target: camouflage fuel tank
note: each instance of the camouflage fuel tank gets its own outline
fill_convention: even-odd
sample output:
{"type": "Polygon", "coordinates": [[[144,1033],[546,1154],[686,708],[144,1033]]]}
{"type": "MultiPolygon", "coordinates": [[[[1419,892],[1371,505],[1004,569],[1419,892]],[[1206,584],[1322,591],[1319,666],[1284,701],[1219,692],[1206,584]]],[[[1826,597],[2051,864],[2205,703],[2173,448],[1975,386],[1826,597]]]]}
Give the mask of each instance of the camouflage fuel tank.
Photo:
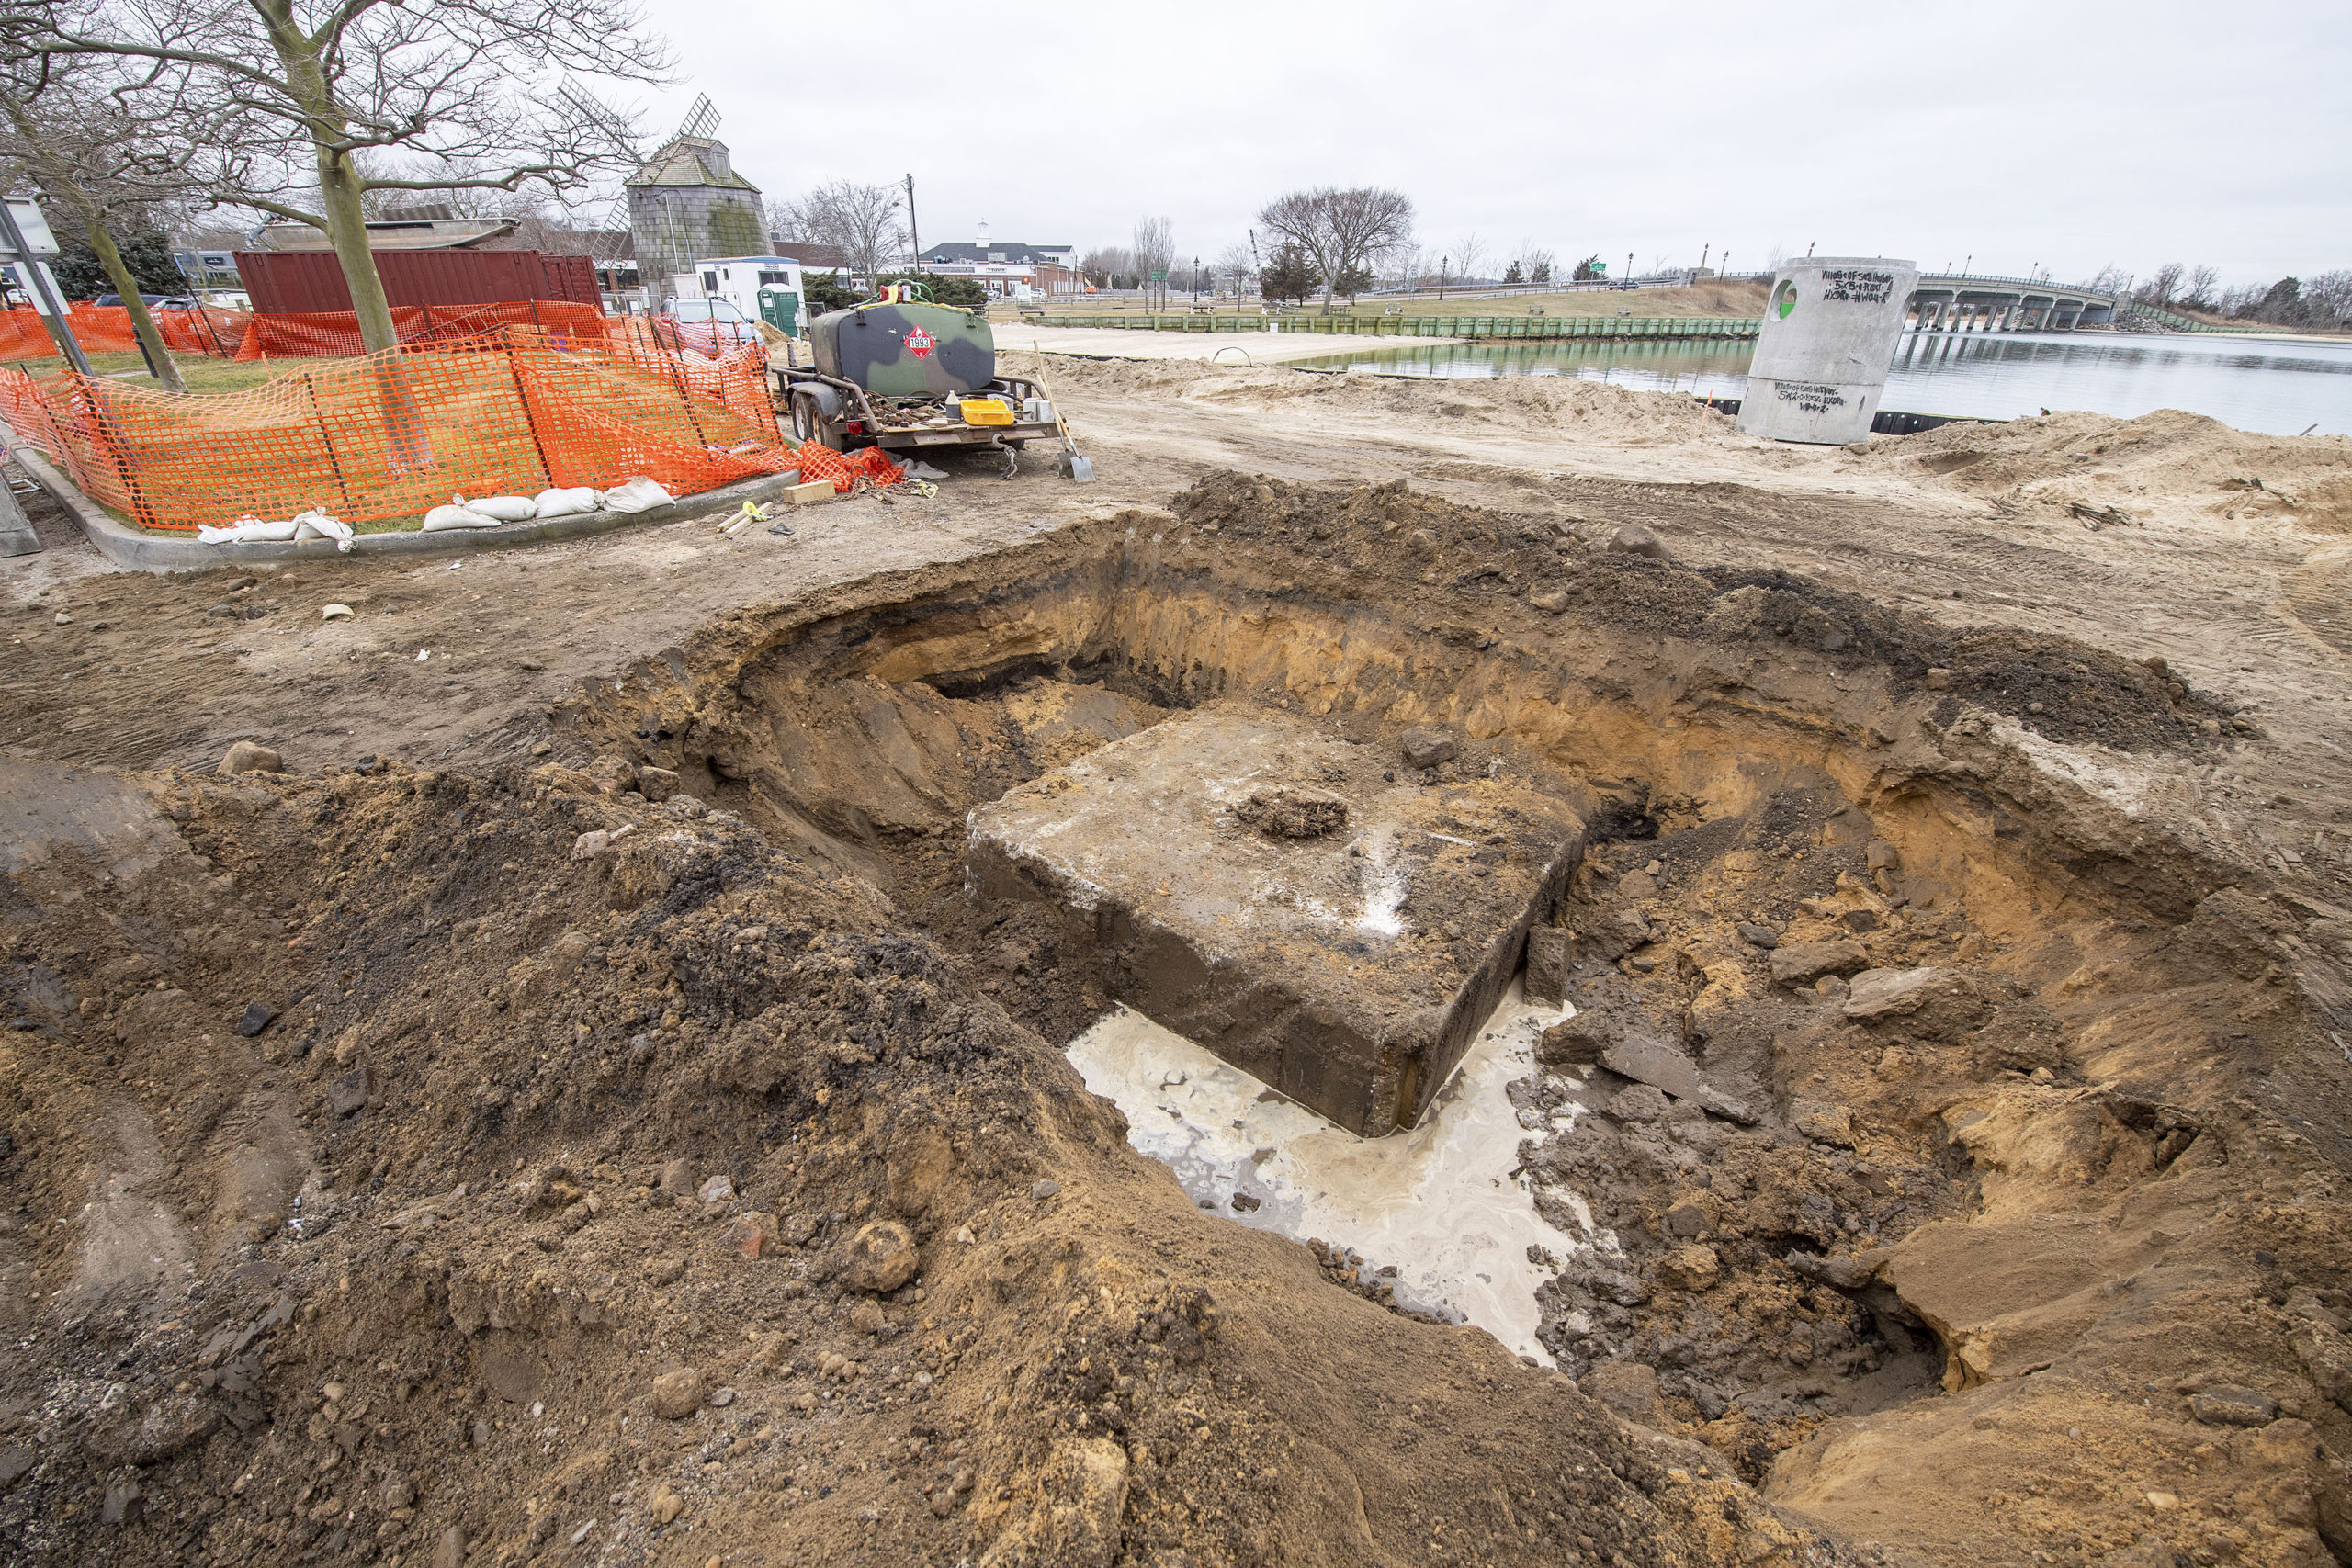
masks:
{"type": "Polygon", "coordinates": [[[985,388],[995,377],[992,329],[984,315],[951,307],[912,302],[867,304],[819,316],[810,323],[816,368],[824,375],[854,382],[873,394],[888,397],[967,395],[985,388]]]}

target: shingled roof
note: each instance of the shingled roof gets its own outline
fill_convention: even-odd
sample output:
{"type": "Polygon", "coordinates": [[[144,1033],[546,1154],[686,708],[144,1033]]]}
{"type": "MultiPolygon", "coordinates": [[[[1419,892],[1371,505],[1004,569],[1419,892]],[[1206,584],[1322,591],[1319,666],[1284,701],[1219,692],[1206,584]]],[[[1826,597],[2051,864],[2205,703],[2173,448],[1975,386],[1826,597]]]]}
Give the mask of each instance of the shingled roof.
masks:
{"type": "Polygon", "coordinates": [[[726,144],[711,138],[680,136],[673,140],[643,163],[634,175],[625,183],[629,186],[712,186],[758,192],[760,188],[734,172],[726,144]]]}

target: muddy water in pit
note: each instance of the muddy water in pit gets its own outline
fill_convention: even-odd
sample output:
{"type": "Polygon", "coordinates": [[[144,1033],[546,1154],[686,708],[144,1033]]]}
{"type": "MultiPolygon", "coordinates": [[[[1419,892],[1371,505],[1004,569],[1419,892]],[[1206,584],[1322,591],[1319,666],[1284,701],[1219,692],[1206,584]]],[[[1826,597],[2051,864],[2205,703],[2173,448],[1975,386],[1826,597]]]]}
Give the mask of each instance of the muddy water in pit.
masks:
{"type": "MultiPolygon", "coordinates": [[[[1528,1001],[1514,985],[1418,1127],[1374,1140],[1358,1137],[1269,1090],[1263,1082],[1127,1008],[1118,1008],[1071,1043],[1068,1053],[1091,1089],[1114,1100],[1130,1122],[1129,1142],[1170,1168],[1200,1207],[1298,1239],[1335,1241],[1355,1256],[1343,1265],[1374,1286],[1390,1283],[1396,1305],[1482,1327],[1515,1353],[1551,1364],[1553,1357],[1538,1337],[1542,1315],[1535,1294],[1558,1270],[1558,1260],[1595,1247],[1614,1253],[1613,1235],[1564,1233],[1537,1211],[1517,1150],[1527,1132],[1509,1089],[1533,1070],[1532,1046],[1539,1031],[1569,1016],[1569,1010],[1528,1001]]],[[[1534,1120],[1544,1132],[1567,1132],[1580,1106],[1534,1120]]],[[[1581,1214],[1582,1200],[1564,1195],[1581,1214]]]]}
{"type": "MultiPolygon", "coordinates": [[[[2161,1475],[2187,1510],[2250,1484],[2284,1489],[2307,1520],[2328,1483],[2315,1444],[2246,1450],[2248,1472],[2199,1479],[2204,1429],[2169,1389],[2190,1373],[2275,1388],[2315,1419],[2329,1408],[2280,1329],[2249,1338],[2238,1303],[2266,1297],[2341,1307],[2346,1231],[2317,1211],[2275,1221],[2245,1195],[2266,1181],[2321,1201],[2335,1189],[2255,1081],[2307,1025],[2257,897],[2167,833],[2151,805],[2165,775],[2207,750],[2202,700],[2102,649],[2021,634],[1948,628],[1781,575],[1680,567],[1595,550],[1560,522],[1465,510],[1389,487],[1317,490],[1223,475],[1180,500],[1176,514],[1133,513],[982,562],[868,585],[810,607],[746,614],[671,669],[648,668],[565,716],[582,736],[677,772],[686,791],[735,810],[950,952],[975,989],[1057,1043],[1085,1036],[1131,982],[1102,956],[1102,921],[1046,898],[975,903],[966,887],[966,813],[1178,712],[1219,704],[1272,708],[1385,749],[1408,727],[1444,727],[1463,746],[1431,778],[1556,776],[1593,844],[1551,921],[1576,933],[1577,1027],[1555,1061],[1489,1060],[1525,1120],[1506,1127],[1492,1098],[1464,1097],[1477,1161],[1367,1173],[1330,1157],[1246,1171],[1283,1119],[1204,1063],[1197,1106],[1158,1111],[1170,1069],[1154,1052],[1097,1034],[1076,1055],[1100,1086],[1117,1076],[1132,1128],[1228,1214],[1236,1179],[1264,1205],[1296,1202],[1298,1228],[1404,1272],[1378,1238],[1443,1235],[1394,1194],[1485,1178],[1564,1237],[1615,1236],[1620,1251],[1548,1246],[1557,1264],[1491,1279],[1492,1303],[1449,1299],[1514,1346],[1532,1332],[1560,1366],[1645,1423],[1705,1441],[1772,1494],[1858,1532],[1946,1559],[1951,1540],[1996,1528],[2018,1562],[2063,1529],[2104,1551],[2131,1545],[2151,1521],[2100,1492],[2092,1473],[2161,1475]],[[1988,1524],[1982,1498],[2056,1475],[2068,1489],[1988,1524]]],[[[2236,1528],[2242,1561],[2301,1562],[2319,1549],[2313,1525],[2236,1528]]],[[[1474,940],[1408,907],[1398,941],[1440,945],[1474,940]]]]}

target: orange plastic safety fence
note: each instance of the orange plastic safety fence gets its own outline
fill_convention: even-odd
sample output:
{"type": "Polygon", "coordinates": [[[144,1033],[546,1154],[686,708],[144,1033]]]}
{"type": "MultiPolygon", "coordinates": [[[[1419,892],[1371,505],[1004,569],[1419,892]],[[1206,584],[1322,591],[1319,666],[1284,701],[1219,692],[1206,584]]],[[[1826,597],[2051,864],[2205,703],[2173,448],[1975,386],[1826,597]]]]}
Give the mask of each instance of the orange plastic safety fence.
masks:
{"type": "MultiPolygon", "coordinates": [[[[174,351],[223,357],[232,357],[241,341],[246,318],[243,313],[204,308],[194,310],[157,310],[151,312],[167,346],[174,351]]],[[[68,307],[68,329],[85,353],[135,353],[139,349],[128,310],[75,303],[68,307]]],[[[39,314],[28,307],[0,312],[0,363],[61,357],[39,314]]]]}
{"type": "Polygon", "coordinates": [[[401,347],[276,378],[245,392],[176,398],[130,382],[63,371],[0,373],[0,415],[103,503],[149,527],[182,531],[249,514],[281,519],[318,505],[352,523],[413,515],[457,494],[529,493],[550,485],[606,487],[642,474],[679,495],[805,465],[775,424],[763,350],[749,346],[708,360],[569,330],[510,326],[495,333],[401,347]]]}
{"type": "MultiPolygon", "coordinates": [[[[476,336],[513,324],[548,329],[563,335],[603,338],[607,320],[595,306],[556,300],[527,300],[458,307],[397,306],[390,308],[398,339],[403,344],[449,341],[476,336]]],[[[365,353],[355,312],[256,314],[247,317],[233,357],[243,361],[299,357],[348,357],[365,353]]]]}
{"type": "Polygon", "coordinates": [[[798,468],[803,481],[831,479],[837,493],[846,493],[854,489],[857,479],[864,478],[877,485],[896,484],[905,478],[905,470],[878,447],[865,447],[851,453],[839,453],[812,441],[804,444],[792,455],[791,465],[798,468]]]}

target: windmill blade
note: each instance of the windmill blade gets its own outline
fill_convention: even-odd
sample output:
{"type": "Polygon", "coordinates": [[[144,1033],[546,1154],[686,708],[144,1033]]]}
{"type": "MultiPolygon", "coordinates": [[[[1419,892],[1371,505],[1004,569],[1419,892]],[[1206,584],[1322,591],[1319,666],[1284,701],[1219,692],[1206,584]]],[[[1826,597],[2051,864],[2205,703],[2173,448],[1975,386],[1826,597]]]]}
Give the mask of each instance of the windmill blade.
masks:
{"type": "Polygon", "coordinates": [[[710,138],[715,136],[720,122],[719,114],[706,93],[698,96],[677,133],[677,137],[710,138]]]}
{"type": "Polygon", "coordinates": [[[642,162],[645,154],[639,142],[637,130],[628,118],[591,92],[568,80],[558,89],[563,99],[584,122],[596,126],[633,160],[642,162]]]}

